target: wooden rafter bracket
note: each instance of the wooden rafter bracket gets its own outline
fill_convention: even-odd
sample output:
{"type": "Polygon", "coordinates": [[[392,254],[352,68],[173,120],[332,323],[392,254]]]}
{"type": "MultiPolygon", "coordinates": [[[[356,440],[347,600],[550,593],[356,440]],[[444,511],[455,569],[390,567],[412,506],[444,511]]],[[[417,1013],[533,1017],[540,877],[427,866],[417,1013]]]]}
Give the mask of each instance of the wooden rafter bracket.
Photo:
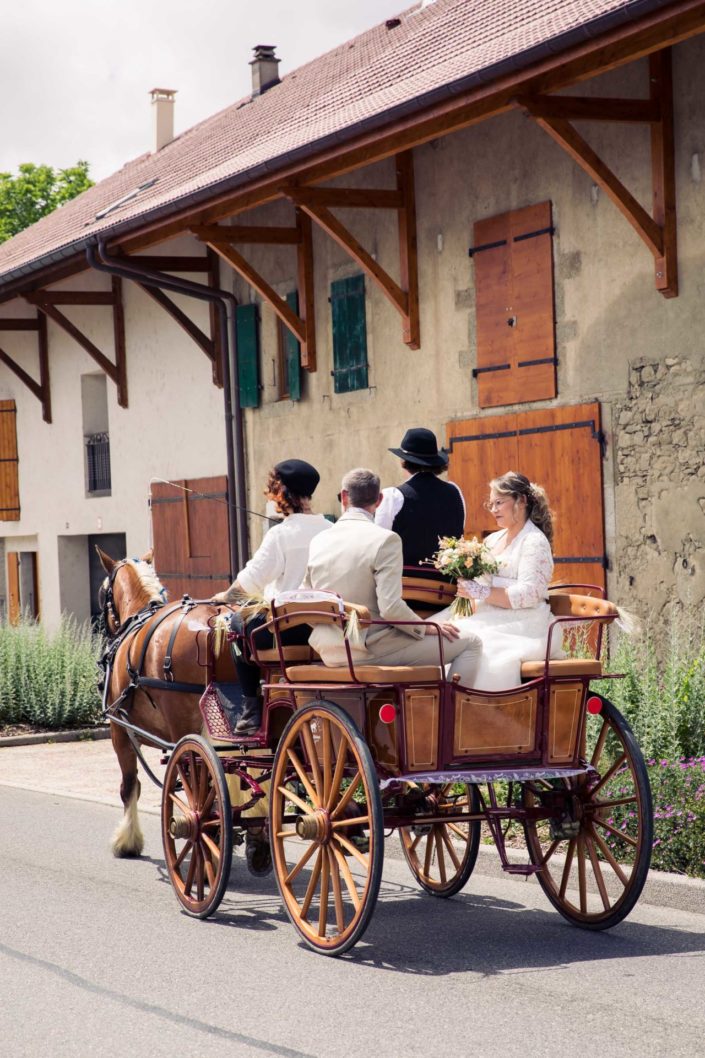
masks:
{"type": "Polygon", "coordinates": [[[630,99],[585,98],[566,96],[544,96],[520,97],[516,101],[574,160],[604,191],[636,231],[654,257],[656,288],[666,297],[676,297],[678,292],[672,74],[670,48],[649,55],[650,95],[648,100],[630,99]],[[612,170],[571,124],[571,120],[585,120],[644,123],[650,124],[653,194],[653,216],[641,205],[612,170]]]}
{"type": "Polygon", "coordinates": [[[315,328],[313,308],[313,283],[310,233],[297,221],[297,226],[292,228],[257,226],[193,226],[192,233],[239,274],[272,308],[278,317],[301,344],[301,365],[311,372],[316,368],[315,340],[315,328]],[[250,264],[234,246],[235,242],[296,245],[298,252],[298,272],[300,311],[303,315],[297,315],[254,266],[250,264]]]}
{"type": "Polygon", "coordinates": [[[119,405],[124,408],[128,407],[127,390],[124,315],[122,296],[122,280],[112,276],[110,292],[64,292],[43,290],[25,294],[25,300],[39,309],[40,314],[50,318],[81,346],[95,361],[117,387],[119,405]],[[115,353],[115,364],[56,306],[67,305],[104,305],[112,309],[115,353]]]}
{"type": "Polygon", "coordinates": [[[413,158],[411,150],[396,155],[396,189],[371,189],[286,186],[283,190],[287,197],[325,232],[348,254],[379,288],[403,319],[403,340],[410,348],[419,349],[420,343],[416,223],[413,158]],[[396,209],[398,217],[401,283],[397,283],[362,245],[342,222],[329,210],[335,208],[371,208],[396,209]]]}
{"type": "Polygon", "coordinates": [[[29,319],[6,319],[0,320],[0,331],[32,331],[37,332],[39,361],[39,383],[33,378],[11,357],[0,347],[0,362],[4,363],[22,382],[41,403],[43,420],[48,423],[52,422],[46,317],[42,311],[38,311],[37,317],[29,319]]]}

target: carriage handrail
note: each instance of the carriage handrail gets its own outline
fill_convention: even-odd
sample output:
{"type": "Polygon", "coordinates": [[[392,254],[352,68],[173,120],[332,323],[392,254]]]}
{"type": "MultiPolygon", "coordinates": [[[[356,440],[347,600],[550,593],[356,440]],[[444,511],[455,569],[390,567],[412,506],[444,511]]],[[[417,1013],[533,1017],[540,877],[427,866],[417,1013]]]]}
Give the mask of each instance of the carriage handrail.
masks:
{"type": "Polygon", "coordinates": [[[616,611],[614,614],[604,615],[589,615],[584,617],[573,615],[568,615],[556,618],[550,623],[548,631],[546,653],[544,661],[546,678],[548,675],[551,658],[551,646],[553,631],[556,626],[562,624],[572,624],[581,622],[586,623],[596,623],[599,625],[598,638],[593,660],[599,660],[602,642],[602,634],[603,626],[610,623],[618,617],[616,611]]]}

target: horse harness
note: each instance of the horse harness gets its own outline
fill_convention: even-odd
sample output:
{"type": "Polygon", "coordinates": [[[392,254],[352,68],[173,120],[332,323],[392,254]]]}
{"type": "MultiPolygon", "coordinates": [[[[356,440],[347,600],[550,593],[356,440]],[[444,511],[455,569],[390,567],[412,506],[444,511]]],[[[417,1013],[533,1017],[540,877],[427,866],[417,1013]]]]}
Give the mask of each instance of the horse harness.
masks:
{"type": "Polygon", "coordinates": [[[150,688],[183,693],[202,693],[204,686],[175,680],[173,670],[173,654],[176,638],[186,616],[198,604],[185,594],[180,602],[169,607],[163,612],[159,612],[165,605],[165,599],[154,599],[144,608],[121,623],[114,603],[113,586],[117,572],[128,560],[116,564],[110,575],[103,605],[103,623],[108,630],[108,617],[118,628],[98,661],[104,671],[103,706],[104,716],[114,715],[120,707],[123,713],[131,708],[135,691],[143,689],[154,709],[156,704],[149,692],[150,688]],[[163,665],[164,679],[144,676],[143,669],[149,645],[158,627],[169,617],[180,610],[182,610],[171,631],[163,665]],[[115,656],[122,645],[127,639],[131,640],[128,648],[126,666],[130,681],[115,701],[108,705],[107,701],[115,656]],[[137,665],[133,664],[132,651],[137,633],[156,616],[143,641],[137,665]]]}

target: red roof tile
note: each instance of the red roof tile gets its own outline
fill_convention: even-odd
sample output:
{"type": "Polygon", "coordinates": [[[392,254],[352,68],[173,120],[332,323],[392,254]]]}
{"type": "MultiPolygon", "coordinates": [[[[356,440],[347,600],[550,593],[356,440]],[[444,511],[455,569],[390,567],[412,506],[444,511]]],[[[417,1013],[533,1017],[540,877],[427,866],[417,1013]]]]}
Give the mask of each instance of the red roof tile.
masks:
{"type": "Polygon", "coordinates": [[[232,182],[244,182],[265,165],[273,171],[290,156],[334,137],[338,143],[359,130],[360,122],[383,122],[396,109],[444,88],[450,97],[456,84],[474,76],[496,75],[496,66],[512,61],[517,67],[534,59],[536,48],[565,47],[565,34],[572,34],[609,16],[630,19],[658,7],[667,7],[672,0],[436,0],[426,6],[416,5],[400,15],[400,25],[388,30],[385,22],[283,77],[282,82],[255,99],[246,98],[184,132],[158,152],[139,157],[68,204],[0,246],[0,288],[4,282],[80,248],[90,235],[115,231],[183,202],[194,194],[232,182]],[[151,185],[100,220],[95,215],[150,181],[151,185]]]}

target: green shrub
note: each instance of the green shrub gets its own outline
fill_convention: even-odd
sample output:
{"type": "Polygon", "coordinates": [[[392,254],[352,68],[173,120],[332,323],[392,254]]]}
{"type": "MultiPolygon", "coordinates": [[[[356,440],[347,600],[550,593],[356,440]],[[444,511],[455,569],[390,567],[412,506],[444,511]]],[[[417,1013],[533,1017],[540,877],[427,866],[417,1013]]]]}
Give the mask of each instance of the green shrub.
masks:
{"type": "Polygon", "coordinates": [[[676,762],[648,760],[648,768],[654,803],[654,836],[652,867],[659,870],[681,873],[705,879],[705,756],[696,758],[684,758],[676,762]]]}
{"type": "Polygon", "coordinates": [[[97,684],[97,661],[102,648],[102,639],[93,632],[88,624],[80,625],[72,618],[65,617],[56,631],[51,635],[38,623],[24,618],[18,625],[0,624],[0,728],[16,724],[26,724],[36,727],[55,729],[94,723],[99,718],[101,704],[97,684]]]}

